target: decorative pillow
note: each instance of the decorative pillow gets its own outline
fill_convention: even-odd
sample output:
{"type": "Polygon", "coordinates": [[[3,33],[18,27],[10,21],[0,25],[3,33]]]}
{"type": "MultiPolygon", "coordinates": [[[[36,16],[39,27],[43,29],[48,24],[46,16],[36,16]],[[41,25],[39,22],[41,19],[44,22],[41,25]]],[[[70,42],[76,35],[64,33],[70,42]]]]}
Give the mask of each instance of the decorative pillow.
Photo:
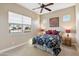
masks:
{"type": "Polygon", "coordinates": [[[60,33],[58,31],[54,30],[53,31],[53,35],[58,35],[60,33]]]}
{"type": "Polygon", "coordinates": [[[52,30],[48,30],[47,32],[46,30],[46,34],[53,34],[52,30]]]}
{"type": "Polygon", "coordinates": [[[46,31],[46,34],[54,35],[58,35],[59,33],[59,31],[53,30],[50,30],[46,31]]]}

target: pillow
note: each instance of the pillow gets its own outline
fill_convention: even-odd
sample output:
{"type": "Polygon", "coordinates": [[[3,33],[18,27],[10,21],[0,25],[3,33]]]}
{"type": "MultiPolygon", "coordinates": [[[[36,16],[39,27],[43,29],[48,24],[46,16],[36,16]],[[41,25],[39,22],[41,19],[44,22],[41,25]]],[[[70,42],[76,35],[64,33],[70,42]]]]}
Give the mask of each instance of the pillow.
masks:
{"type": "Polygon", "coordinates": [[[52,30],[48,30],[47,32],[46,30],[46,34],[53,34],[52,30]]]}
{"type": "Polygon", "coordinates": [[[59,33],[59,31],[53,30],[53,35],[58,35],[59,33]]]}
{"type": "Polygon", "coordinates": [[[59,33],[59,31],[53,30],[50,30],[46,31],[46,34],[54,35],[58,35],[59,33]]]}

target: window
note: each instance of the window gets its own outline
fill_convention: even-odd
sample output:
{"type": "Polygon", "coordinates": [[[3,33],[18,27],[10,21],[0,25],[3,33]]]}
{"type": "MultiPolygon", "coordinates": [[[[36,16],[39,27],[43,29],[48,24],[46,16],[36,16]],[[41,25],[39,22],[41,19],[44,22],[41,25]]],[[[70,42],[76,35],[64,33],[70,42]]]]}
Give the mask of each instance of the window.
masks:
{"type": "Polygon", "coordinates": [[[66,22],[70,21],[71,20],[71,16],[69,15],[64,15],[63,17],[63,21],[66,22]]]}
{"type": "Polygon", "coordinates": [[[14,13],[13,12],[9,12],[9,31],[12,32],[24,32],[31,31],[31,18],[26,16],[14,13]]]}

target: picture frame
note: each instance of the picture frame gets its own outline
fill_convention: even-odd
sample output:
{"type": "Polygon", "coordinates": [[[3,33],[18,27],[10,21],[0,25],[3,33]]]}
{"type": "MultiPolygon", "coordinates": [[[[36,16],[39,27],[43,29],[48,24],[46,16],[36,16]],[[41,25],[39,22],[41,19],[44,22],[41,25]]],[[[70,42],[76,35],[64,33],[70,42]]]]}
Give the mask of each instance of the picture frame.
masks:
{"type": "Polygon", "coordinates": [[[54,18],[50,18],[49,21],[49,26],[52,27],[59,27],[59,17],[52,17],[54,18]]]}

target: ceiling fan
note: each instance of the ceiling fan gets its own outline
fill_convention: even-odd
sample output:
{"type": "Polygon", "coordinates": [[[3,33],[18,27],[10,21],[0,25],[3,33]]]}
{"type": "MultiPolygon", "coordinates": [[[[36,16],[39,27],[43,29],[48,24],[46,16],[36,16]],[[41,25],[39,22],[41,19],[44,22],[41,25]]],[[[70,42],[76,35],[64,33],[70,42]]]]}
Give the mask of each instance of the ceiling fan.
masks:
{"type": "Polygon", "coordinates": [[[31,10],[35,10],[41,8],[40,14],[41,12],[42,14],[43,9],[45,9],[49,11],[53,11],[50,9],[46,7],[54,4],[54,3],[42,4],[44,3],[40,4],[42,3],[37,3],[41,6],[33,9],[31,10]]]}

